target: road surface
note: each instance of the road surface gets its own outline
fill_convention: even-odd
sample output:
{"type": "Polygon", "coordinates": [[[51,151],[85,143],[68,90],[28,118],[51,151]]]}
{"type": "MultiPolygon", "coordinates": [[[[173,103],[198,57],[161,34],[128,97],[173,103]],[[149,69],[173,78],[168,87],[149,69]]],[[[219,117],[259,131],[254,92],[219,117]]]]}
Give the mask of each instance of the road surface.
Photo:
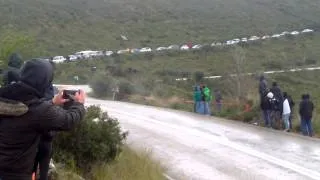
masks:
{"type": "MultiPolygon", "coordinates": [[[[145,148],[152,151],[152,154],[166,167],[170,176],[177,180],[184,179],[189,180],[248,180],[252,179],[263,180],[271,180],[275,179],[284,180],[320,180],[320,140],[295,135],[258,127],[234,121],[230,121],[212,117],[198,115],[191,113],[127,103],[100,100],[89,98],[86,103],[88,105],[98,105],[112,116],[118,118],[123,129],[129,131],[128,143],[135,148],[145,148]]],[[[73,88],[80,88],[90,91],[87,86],[78,86],[73,88]]]]}
{"type": "Polygon", "coordinates": [[[219,179],[228,180],[236,179],[245,180],[251,179],[266,180],[272,179],[291,180],[298,180],[309,179],[320,180],[320,141],[316,139],[307,138],[253,126],[233,121],[229,121],[211,117],[201,116],[190,113],[126,103],[98,100],[89,98],[87,105],[95,104],[99,105],[112,116],[118,118],[121,123],[122,128],[129,131],[129,136],[128,143],[134,147],[146,148],[152,151],[153,155],[159,159],[168,169],[168,173],[176,179],[209,180],[219,179]]]}

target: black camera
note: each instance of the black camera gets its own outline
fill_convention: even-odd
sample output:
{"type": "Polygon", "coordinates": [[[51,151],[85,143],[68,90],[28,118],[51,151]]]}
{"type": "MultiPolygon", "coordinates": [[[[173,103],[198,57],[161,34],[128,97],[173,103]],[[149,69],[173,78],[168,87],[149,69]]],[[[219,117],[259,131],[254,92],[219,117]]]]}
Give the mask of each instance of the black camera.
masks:
{"type": "Polygon", "coordinates": [[[73,98],[77,92],[80,92],[80,90],[63,90],[63,99],[73,99],[73,98]]]}

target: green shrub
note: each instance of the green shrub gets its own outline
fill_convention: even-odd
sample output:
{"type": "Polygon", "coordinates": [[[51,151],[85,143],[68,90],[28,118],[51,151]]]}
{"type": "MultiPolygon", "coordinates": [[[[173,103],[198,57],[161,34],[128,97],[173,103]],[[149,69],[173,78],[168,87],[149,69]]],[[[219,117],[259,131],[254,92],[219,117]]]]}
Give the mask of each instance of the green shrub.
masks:
{"type": "Polygon", "coordinates": [[[87,113],[84,119],[75,129],[70,132],[62,133],[57,136],[54,141],[54,149],[55,147],[54,159],[59,162],[66,164],[68,168],[77,169],[82,171],[89,171],[92,167],[94,165],[102,163],[107,163],[115,159],[120,152],[121,152],[124,141],[126,139],[127,133],[123,133],[120,129],[119,122],[115,119],[109,118],[105,112],[104,114],[99,107],[95,106],[91,106],[87,108],[87,113]],[[95,119],[96,121],[92,121],[95,119]]]}
{"type": "Polygon", "coordinates": [[[93,77],[89,84],[93,91],[93,94],[98,97],[107,97],[112,95],[112,89],[116,86],[116,82],[114,78],[101,74],[97,74],[97,75],[93,77]]]}

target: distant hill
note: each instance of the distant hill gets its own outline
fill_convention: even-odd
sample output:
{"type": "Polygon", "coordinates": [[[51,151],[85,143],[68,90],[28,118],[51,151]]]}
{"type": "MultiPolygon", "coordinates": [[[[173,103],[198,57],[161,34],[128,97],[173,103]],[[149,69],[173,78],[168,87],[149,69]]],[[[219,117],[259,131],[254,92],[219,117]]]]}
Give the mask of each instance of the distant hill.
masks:
{"type": "Polygon", "coordinates": [[[200,43],[239,37],[253,35],[262,35],[270,33],[306,28],[320,28],[320,0],[314,0],[200,0],[22,0],[0,0],[0,29],[12,28],[27,32],[36,37],[37,43],[43,46],[49,55],[59,54],[64,55],[82,49],[106,49],[149,46],[168,45],[174,43],[196,42],[200,43]],[[125,35],[129,40],[124,42],[119,35],[125,35]]]}

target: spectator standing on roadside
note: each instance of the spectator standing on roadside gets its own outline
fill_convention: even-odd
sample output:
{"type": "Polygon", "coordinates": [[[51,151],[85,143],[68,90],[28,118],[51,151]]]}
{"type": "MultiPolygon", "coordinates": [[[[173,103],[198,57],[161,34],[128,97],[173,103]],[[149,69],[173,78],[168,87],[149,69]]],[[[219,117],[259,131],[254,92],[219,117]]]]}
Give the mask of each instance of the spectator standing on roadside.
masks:
{"type": "Polygon", "coordinates": [[[271,92],[269,92],[262,100],[261,104],[261,108],[263,112],[263,115],[265,126],[266,127],[270,128],[272,125],[271,118],[270,114],[271,116],[272,104],[272,100],[274,97],[273,93],[271,92]]]}
{"type": "Polygon", "coordinates": [[[283,109],[283,94],[280,88],[276,82],[273,82],[272,87],[270,90],[273,94],[275,99],[273,110],[273,121],[275,124],[275,128],[280,129],[281,129],[281,122],[282,116],[281,116],[283,109]]]}
{"type": "Polygon", "coordinates": [[[0,96],[1,100],[4,105],[0,106],[0,118],[1,122],[0,131],[0,179],[7,180],[30,180],[40,138],[43,132],[56,131],[66,131],[70,130],[83,119],[85,112],[84,106],[85,94],[82,90],[74,96],[74,101],[69,101],[63,98],[62,92],[53,98],[51,102],[43,100],[45,96],[45,92],[52,82],[53,76],[53,70],[51,64],[45,60],[32,60],[25,63],[21,70],[21,78],[19,82],[12,84],[0,89],[0,96]],[[68,102],[70,104],[68,109],[63,109],[61,106],[68,102]]]}
{"type": "Polygon", "coordinates": [[[204,85],[203,84],[202,91],[204,103],[204,115],[211,115],[210,105],[212,98],[211,90],[206,86],[204,85]]]}
{"type": "MultiPolygon", "coordinates": [[[[33,172],[37,175],[38,165],[39,167],[39,172],[40,178],[36,179],[43,180],[47,180],[48,178],[49,166],[52,155],[52,144],[53,138],[56,133],[53,131],[48,131],[50,132],[45,132],[41,135],[37,153],[35,160],[33,172]]],[[[58,90],[56,90],[52,83],[46,88],[45,93],[43,100],[51,102],[53,98],[57,93],[54,92],[58,90]]],[[[53,71],[55,67],[53,62],[51,61],[50,61],[53,71]]]]}
{"type": "Polygon", "coordinates": [[[194,101],[194,112],[199,113],[203,113],[204,111],[204,104],[203,104],[204,102],[202,100],[202,94],[201,89],[199,85],[196,85],[194,89],[194,93],[193,97],[194,101]]]}
{"type": "Polygon", "coordinates": [[[215,90],[215,100],[216,108],[218,112],[221,112],[222,108],[222,96],[220,90],[215,90]]]}
{"type": "Polygon", "coordinates": [[[293,116],[294,114],[293,112],[295,103],[294,102],[291,96],[287,94],[289,93],[285,92],[283,94],[284,97],[287,97],[289,104],[291,113],[290,114],[289,122],[290,130],[292,129],[293,116]]]}
{"type": "Polygon", "coordinates": [[[284,93],[284,95],[283,99],[284,99],[283,103],[282,118],[284,125],[285,129],[284,131],[288,132],[290,129],[290,124],[289,120],[291,112],[291,111],[287,95],[287,93],[284,93]]]}
{"type": "Polygon", "coordinates": [[[310,100],[310,96],[309,94],[306,94],[302,95],[302,101],[300,102],[299,111],[300,116],[301,120],[301,130],[303,134],[303,135],[312,137],[313,133],[312,124],[312,118],[313,114],[314,106],[313,102],[310,100]]]}
{"type": "Polygon", "coordinates": [[[268,85],[264,75],[262,75],[260,76],[259,89],[260,98],[261,102],[260,100],[261,103],[263,99],[264,99],[268,92],[268,85]]]}

